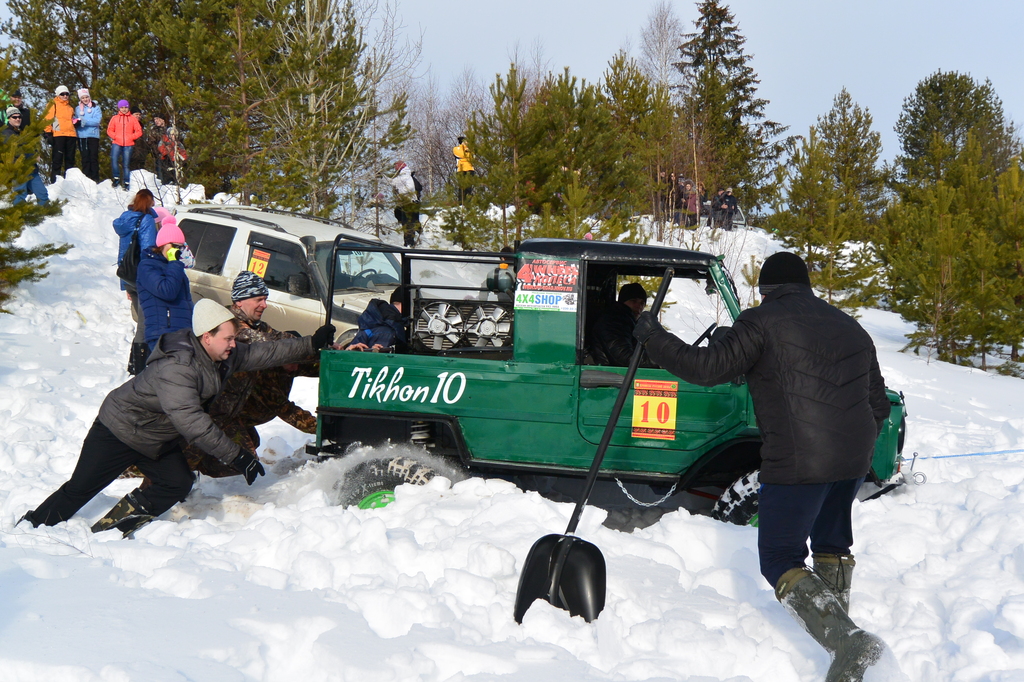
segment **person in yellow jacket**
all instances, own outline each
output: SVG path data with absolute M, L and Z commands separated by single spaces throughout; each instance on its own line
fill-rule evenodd
M 470 177 L 475 175 L 475 170 L 471 162 L 471 155 L 468 145 L 465 141 L 466 137 L 460 136 L 457 139 L 459 144 L 453 148 L 453 155 L 457 158 L 456 177 L 458 189 L 460 206 L 464 201 L 465 197 L 469 196 L 472 192 L 472 187 Z
M 75 167 L 75 155 L 78 142 L 75 125 L 77 121 L 74 108 L 70 103 L 70 91 L 65 85 L 59 85 L 55 90 L 55 96 L 43 117 L 51 123 L 45 128 L 46 137 L 50 141 L 52 152 L 50 172 L 50 184 L 54 183 L 58 174 L 64 177 L 66 170 Z

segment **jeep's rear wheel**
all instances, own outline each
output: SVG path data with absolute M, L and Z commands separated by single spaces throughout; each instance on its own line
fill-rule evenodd
M 394 500 L 394 491 L 397 486 L 404 484 L 423 485 L 435 476 L 435 472 L 414 459 L 406 457 L 394 457 L 386 459 L 375 459 L 360 463 L 346 474 L 341 486 L 341 496 L 339 504 L 344 507 L 355 505 L 362 509 L 382 508 Z
M 738 478 L 723 494 L 716 503 L 712 511 L 712 517 L 718 520 L 739 525 L 749 525 L 757 527 L 758 523 L 759 489 L 760 485 L 758 479 L 759 469 Z

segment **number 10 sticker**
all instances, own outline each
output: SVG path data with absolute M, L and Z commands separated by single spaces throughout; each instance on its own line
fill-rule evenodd
M 635 380 L 632 425 L 632 437 L 665 440 L 675 440 L 678 381 Z

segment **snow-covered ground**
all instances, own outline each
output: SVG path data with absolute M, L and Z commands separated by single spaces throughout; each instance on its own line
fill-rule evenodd
M 601 526 L 605 511 L 588 507 L 579 534 L 599 546 L 608 562 L 607 607 L 591 625 L 538 601 L 518 626 L 511 616 L 522 561 L 536 538 L 565 528 L 571 509 L 497 480 L 436 478 L 424 488 L 400 487 L 395 504 L 380 510 L 345 509 L 331 504 L 342 464 L 300 463 L 291 455 L 307 438 L 277 421 L 261 430 L 271 472 L 250 488 L 241 481 L 201 479 L 189 499 L 127 541 L 116 532 L 92 535 L 88 527 L 137 482 L 119 479 L 70 522 L 46 530 L 13 523 L 71 475 L 83 439 L 106 393 L 124 381 L 132 325 L 129 308 L 113 274 L 117 240 L 110 225 L 129 197 L 104 183 L 97 187 L 74 172 L 51 188 L 52 196 L 71 200 L 64 214 L 26 232 L 24 244 L 69 240 L 76 248 L 52 261 L 50 278 L 21 289 L 0 329 L 0 681 L 114 682 L 400 680 L 748 680 L 782 682 L 823 679 L 829 658 L 779 606 L 757 570 L 756 532 L 676 510 L 649 527 L 627 534 Z M 929 480 L 855 507 L 857 570 L 851 615 L 888 642 L 907 678 L 917 681 L 1021 681 L 1024 669 L 1024 383 L 899 352 L 909 327 L 893 314 L 865 310 L 862 320 L 877 344 L 887 384 L 905 392 L 910 416 L 906 453 L 920 452 L 915 468 Z M 725 235 L 702 248 L 727 254 L 735 276 L 751 254 L 761 257 L 779 248 L 754 229 Z M 316 380 L 299 380 L 293 397 L 308 408 L 316 406 Z

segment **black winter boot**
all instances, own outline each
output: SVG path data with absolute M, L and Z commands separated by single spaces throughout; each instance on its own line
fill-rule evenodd
M 862 682 L 866 670 L 878 661 L 887 648 L 880 638 L 859 628 L 849 617 L 837 597 L 815 572 L 802 566 L 786 572 L 780 579 L 776 587 L 776 596 L 784 607 L 819 644 L 829 652 L 832 662 L 826 676 L 826 682 Z
M 854 568 L 856 564 L 853 554 L 836 554 L 814 553 L 812 557 L 813 561 L 813 569 L 827 586 L 836 594 L 844 610 L 849 614 L 850 593 Z
M 97 522 L 91 528 L 92 532 L 96 533 L 115 528 L 122 531 L 124 537 L 128 537 L 136 531 L 151 521 L 154 517 L 135 496 L 136 490 L 123 498 Z

